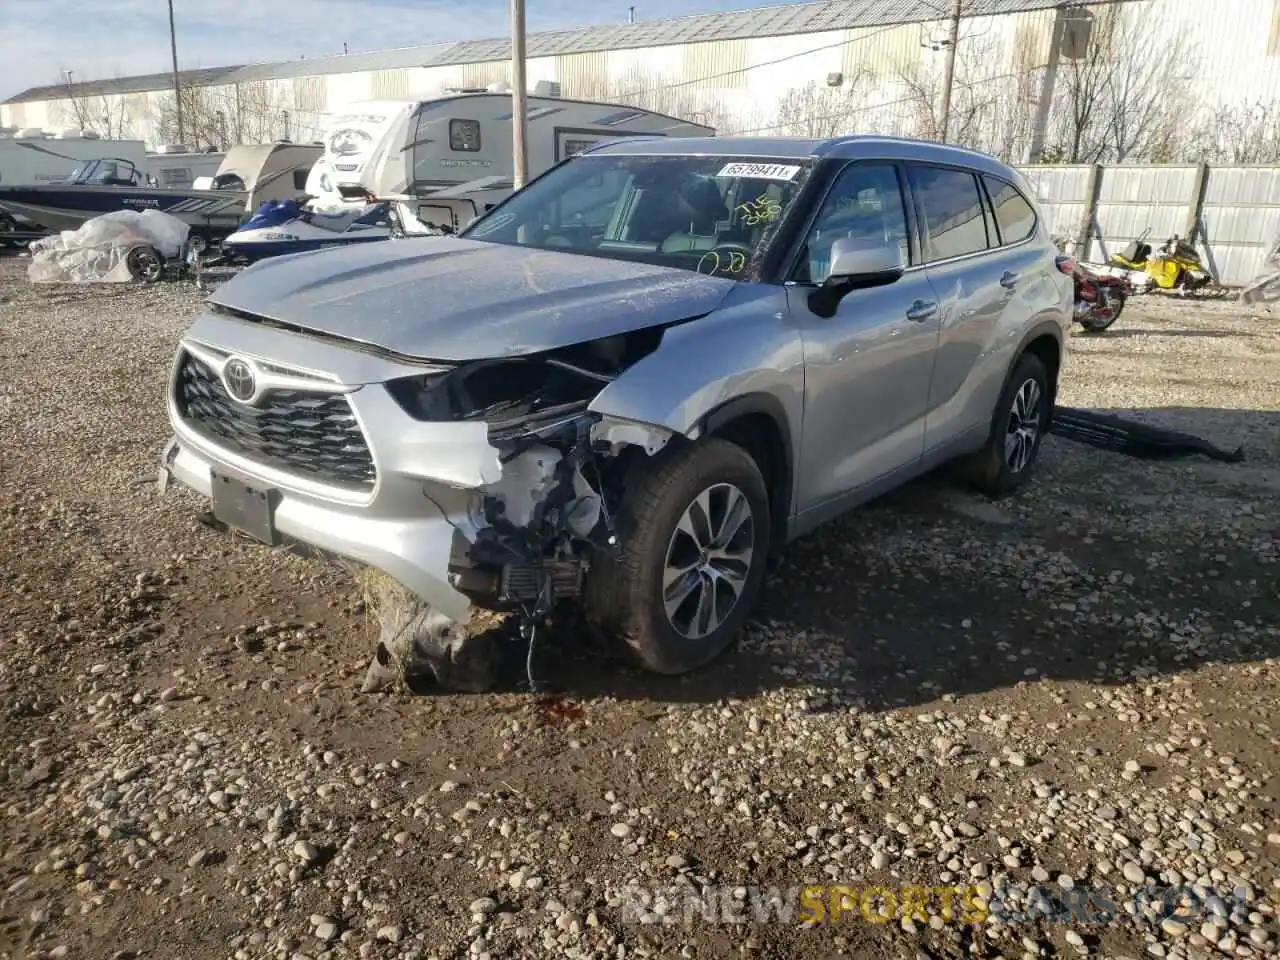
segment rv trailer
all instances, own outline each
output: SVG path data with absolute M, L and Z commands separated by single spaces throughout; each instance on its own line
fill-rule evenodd
M 512 100 L 510 93 L 469 91 L 448 94 L 434 99 L 401 103 L 389 110 L 389 101 L 377 101 L 364 117 L 382 116 L 381 122 L 337 129 L 326 138 L 324 171 L 332 190 L 349 202 L 393 201 L 406 232 L 454 232 L 513 192 Z M 630 136 L 700 137 L 715 135 L 713 128 L 639 108 L 532 94 L 527 100 L 526 125 L 527 175 L 531 178 L 599 141 Z M 347 113 L 359 116 L 358 104 Z M 357 141 L 364 149 L 352 149 Z

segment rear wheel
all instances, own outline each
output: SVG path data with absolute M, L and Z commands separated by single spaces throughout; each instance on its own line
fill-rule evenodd
M 1041 443 L 1051 421 L 1052 407 L 1052 390 L 1048 372 L 1042 360 L 1032 353 L 1024 353 L 1017 361 L 996 406 L 987 442 L 981 450 L 962 461 L 962 472 L 971 485 L 991 496 L 1003 496 L 1018 490 L 1030 480 Z
M 1107 305 L 1110 309 L 1110 315 L 1102 318 L 1093 318 L 1081 321 L 1081 325 L 1085 331 L 1092 333 L 1105 331 L 1115 323 L 1123 310 L 1127 298 L 1123 293 L 1117 292 L 1107 293 Z
M 618 552 L 593 565 L 586 591 L 586 616 L 599 629 L 620 638 L 643 666 L 660 674 L 678 674 L 692 670 L 715 658 L 732 642 L 756 601 L 764 574 L 770 534 L 769 501 L 759 466 L 741 447 L 717 437 L 669 449 L 632 469 L 617 515 Z

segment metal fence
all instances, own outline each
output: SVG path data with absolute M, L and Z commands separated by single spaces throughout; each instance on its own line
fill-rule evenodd
M 1156 247 L 1172 236 L 1191 237 L 1218 282 L 1227 285 L 1245 285 L 1257 275 L 1280 234 L 1280 166 L 1214 166 L 1202 165 L 1059 165 L 1019 167 L 1034 188 L 1051 230 L 1074 240 L 1074 253 L 1083 259 L 1103 260 L 1151 228 L 1148 240 Z

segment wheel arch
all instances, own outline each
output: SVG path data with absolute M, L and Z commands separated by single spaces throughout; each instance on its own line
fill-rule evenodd
M 1063 336 L 1060 324 L 1051 320 L 1044 320 L 1031 328 L 1021 340 L 1006 373 L 1005 386 L 1019 359 L 1027 353 L 1033 354 L 1044 364 L 1049 375 L 1050 404 L 1056 403 L 1059 377 L 1063 358 Z
M 782 402 L 772 394 L 757 392 L 738 396 L 719 405 L 700 417 L 690 434 L 692 438 L 715 436 L 728 440 L 745 449 L 760 469 L 769 495 L 770 512 L 771 552 L 780 549 L 785 541 L 794 488 L 795 449 L 792 431 Z

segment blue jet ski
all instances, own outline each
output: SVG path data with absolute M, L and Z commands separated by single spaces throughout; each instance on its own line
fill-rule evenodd
M 386 240 L 391 236 L 390 204 L 385 201 L 333 212 L 306 209 L 294 199 L 264 202 L 249 220 L 222 241 L 222 253 L 230 261 L 251 263 L 265 258 L 349 244 Z

